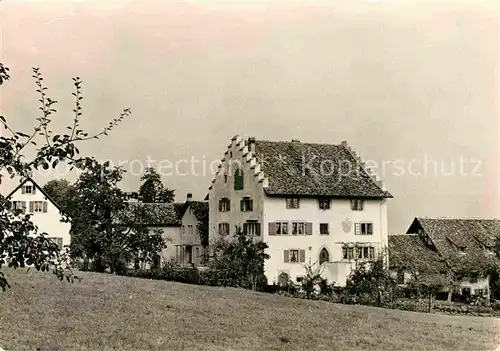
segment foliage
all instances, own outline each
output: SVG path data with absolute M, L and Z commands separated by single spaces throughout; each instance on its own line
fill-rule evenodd
M 392 299 L 392 295 L 395 289 L 396 285 L 395 281 L 390 277 L 389 272 L 385 269 L 383 258 L 379 258 L 372 262 L 364 262 L 360 263 L 347 280 L 345 291 L 352 300 L 351 302 L 370 304 L 375 304 L 379 307 L 383 301 L 383 300 Z
M 322 280 L 321 276 L 322 272 L 321 266 L 317 268 L 314 268 L 315 264 L 307 265 L 306 263 L 305 267 L 306 273 L 301 282 L 301 286 L 306 295 L 306 299 L 310 299 L 312 295 L 316 292 L 316 288 Z
M 264 261 L 270 257 L 265 251 L 269 246 L 265 243 L 260 241 L 254 242 L 253 238 L 238 227 L 234 236 L 234 240 L 228 241 L 223 238 L 215 243 L 214 248 L 214 256 L 209 265 L 210 274 L 217 285 L 239 287 L 255 290 L 260 289 L 267 284 L 267 280 L 264 274 Z
M 141 221 L 146 215 L 144 207 L 138 206 L 130 206 L 125 200 L 125 195 L 117 185 L 122 179 L 124 171 L 116 167 L 110 167 L 109 162 L 102 163 L 92 160 L 74 185 L 74 196 L 70 206 L 73 239 L 71 245 L 72 257 L 93 261 L 92 270 L 102 272 L 108 268 L 114 273 L 122 273 L 130 263 L 137 259 L 143 262 L 152 262 L 154 256 L 166 246 L 160 231 L 150 229 Z
M 94 135 L 89 135 L 79 125 L 82 114 L 81 102 L 82 98 L 81 89 L 82 82 L 78 77 L 73 79 L 75 90 L 72 94 L 75 98 L 74 118 L 66 133 L 56 133 L 51 129 L 53 116 L 56 111 L 55 106 L 58 102 L 48 97 L 48 88 L 44 85 L 43 78 L 38 68 L 33 68 L 33 75 L 39 96 L 41 114 L 36 120 L 34 127 L 28 132 L 15 131 L 4 116 L 0 116 L 0 125 L 9 135 L 0 136 L 0 172 L 9 174 L 10 178 L 31 176 L 33 172 L 41 168 L 45 169 L 54 168 L 62 161 L 68 164 L 72 167 L 85 168 L 87 158 L 80 156 L 77 143 L 106 135 L 126 117 L 130 114 L 130 110 L 125 108 L 118 118 L 114 118 L 102 131 Z M 46 233 L 40 233 L 35 225 L 31 221 L 30 216 L 11 211 L 9 202 L 0 195 L 0 270 L 5 263 L 14 268 L 32 267 L 43 271 L 52 268 L 54 273 L 61 279 L 65 277 L 70 281 L 71 271 L 68 262 L 57 246 L 48 239 Z M 0 63 L 0 85 L 9 79 L 8 68 Z M 4 289 L 10 287 L 4 275 L 0 271 L 0 288 Z
M 149 167 L 145 169 L 145 174 L 141 178 L 142 184 L 139 190 L 139 196 L 143 202 L 152 203 L 173 203 L 175 196 L 175 190 L 170 190 L 164 187 L 160 176 L 153 167 Z
M 43 187 L 43 189 L 50 197 L 53 200 L 71 217 L 71 213 L 67 212 L 71 210 L 70 204 L 75 195 L 74 189 L 70 183 L 67 179 L 61 178 L 63 179 L 53 179 L 48 181 Z

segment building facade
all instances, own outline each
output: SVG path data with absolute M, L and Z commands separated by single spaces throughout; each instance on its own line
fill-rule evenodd
M 161 266 L 168 262 L 172 262 L 180 265 L 201 264 L 205 261 L 205 248 L 208 244 L 203 241 L 203 228 L 208 227 L 208 203 L 200 201 L 193 201 L 190 193 L 188 195 L 185 203 L 144 203 L 139 200 L 138 197 L 131 194 L 128 207 L 125 211 L 130 212 L 130 216 L 134 211 L 134 207 L 141 206 L 143 215 L 140 219 L 150 230 L 159 232 L 166 244 L 166 248 L 159 252 L 154 261 L 153 266 Z
M 338 285 L 345 285 L 346 279 L 357 263 L 372 260 L 384 253 L 388 243 L 387 222 L 387 198 L 393 197 L 385 190 L 383 182 L 370 170 L 366 168 L 363 160 L 344 142 L 338 145 L 302 143 L 298 141 L 285 142 L 263 141 L 235 136 L 228 146 L 208 193 L 210 241 L 233 237 L 238 228 L 267 243 L 270 257 L 265 263 L 265 273 L 269 283 L 279 282 L 284 278 L 300 281 L 305 273 L 305 265 L 314 265 L 322 270 L 324 277 Z
M 47 233 L 49 238 L 58 245 L 61 250 L 65 246 L 69 246 L 71 241 L 70 229 L 71 225 L 62 221 L 62 210 L 56 202 L 50 198 L 38 184 L 32 178 L 26 178 L 5 197 L 11 202 L 12 209 L 20 210 L 24 213 L 31 215 L 31 220 L 34 225 L 38 227 L 38 233 Z

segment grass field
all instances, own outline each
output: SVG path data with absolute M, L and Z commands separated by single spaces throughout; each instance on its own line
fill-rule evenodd
M 48 273 L 5 270 L 14 288 L 0 295 L 0 346 L 7 350 L 63 350 L 72 349 L 105 350 L 187 349 L 194 350 L 270 350 L 274 349 L 305 350 L 494 350 L 500 342 L 500 319 L 431 315 L 366 307 L 341 305 L 282 297 L 229 288 L 214 288 L 99 274 L 81 273 L 83 280 L 72 284 L 60 282 Z

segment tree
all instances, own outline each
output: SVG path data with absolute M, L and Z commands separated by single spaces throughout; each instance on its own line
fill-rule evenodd
M 61 207 L 70 215 L 69 210 L 70 212 L 70 204 L 71 200 L 74 196 L 74 189 L 70 183 L 67 179 L 54 179 L 49 181 L 43 186 L 43 190 Z
M 92 261 L 93 265 L 92 270 L 103 272 L 108 268 L 114 273 L 122 273 L 130 263 L 136 259 L 146 262 L 151 262 L 154 256 L 166 246 L 159 231 L 149 230 L 144 220 L 148 215 L 143 207 L 126 203 L 124 194 L 117 185 L 122 179 L 124 171 L 116 167 L 110 167 L 109 162 L 101 163 L 94 160 L 87 165 L 86 169 L 80 176 L 74 186 L 74 196 L 70 206 L 72 230 L 71 255 L 75 258 L 82 258 L 85 262 Z
M 310 299 L 312 295 L 315 291 L 317 286 L 319 286 L 322 281 L 322 266 L 318 267 L 319 268 L 314 269 L 315 264 L 310 265 L 305 265 L 306 273 L 301 283 L 303 289 L 306 294 L 306 299 Z
M 79 154 L 77 143 L 106 135 L 130 113 L 130 109 L 125 109 L 118 118 L 114 118 L 101 132 L 91 136 L 82 129 L 79 124 L 82 114 L 81 99 L 81 81 L 78 77 L 73 79 L 75 90 L 72 94 L 75 98 L 74 118 L 66 133 L 56 133 L 51 128 L 52 118 L 56 111 L 55 106 L 57 102 L 48 96 L 48 88 L 44 85 L 43 78 L 38 68 L 33 68 L 33 77 L 36 82 L 40 105 L 39 109 L 41 113 L 31 131 L 25 132 L 13 130 L 5 117 L 0 115 L 0 127 L 8 132 L 9 136 L 0 135 L 0 172 L 8 173 L 11 178 L 31 176 L 33 172 L 41 168 L 45 169 L 54 168 L 61 162 L 66 162 L 72 167 L 85 168 L 87 159 Z M 10 267 L 18 268 L 29 267 L 44 271 L 53 267 L 53 271 L 62 281 L 71 267 L 65 257 L 60 251 L 56 244 L 49 240 L 46 233 L 40 233 L 35 225 L 31 221 L 30 215 L 24 215 L 19 212 L 11 211 L 9 202 L 0 195 L 0 269 L 6 264 Z M 0 86 L 9 79 L 8 68 L 0 63 Z M 4 290 L 9 287 L 9 283 L 0 270 L 0 287 Z
M 237 227 L 234 240 L 228 241 L 224 237 L 214 243 L 214 256 L 209 265 L 210 274 L 218 285 L 238 287 L 255 290 L 267 284 L 267 280 L 264 274 L 264 261 L 270 257 L 265 251 L 269 246 L 265 243 L 260 241 L 255 242 L 253 238 Z
M 154 203 L 170 203 L 174 201 L 175 195 L 175 190 L 170 190 L 164 187 L 160 176 L 153 167 L 147 167 L 144 174 L 141 178 L 142 184 L 139 190 L 139 196 L 143 202 Z
M 378 259 L 372 262 L 361 262 L 358 266 L 352 273 L 346 283 L 346 291 L 357 300 L 360 299 L 368 299 L 369 303 L 376 301 L 377 306 L 381 306 L 382 298 L 392 293 L 396 285 L 395 281 L 390 276 L 388 271 L 386 270 L 383 257 L 379 257 Z

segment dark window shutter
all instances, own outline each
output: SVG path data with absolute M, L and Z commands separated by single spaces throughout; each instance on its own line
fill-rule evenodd
M 307 222 L 305 226 L 306 235 L 312 235 L 312 224 L 311 222 Z
M 249 200 L 249 210 L 252 211 L 253 211 L 253 200 Z
M 269 228 L 269 233 L 267 234 L 271 235 L 275 235 L 276 233 L 276 227 L 274 222 L 270 222 L 268 226 Z
M 25 186 L 22 186 L 21 188 L 22 194 L 25 194 L 26 193 L 26 189 Z
M 219 212 L 223 211 L 222 210 L 222 200 L 219 200 Z
M 248 233 L 248 223 L 244 223 L 243 226 L 243 233 L 246 234 Z
M 240 200 L 240 210 L 242 211 L 246 210 L 244 208 L 244 200 L 242 200 L 244 199 Z
M 305 262 L 305 250 L 300 250 L 299 252 L 300 262 L 303 263 Z
M 259 223 L 257 223 L 255 224 L 256 228 L 256 235 L 260 236 L 261 234 L 261 224 Z
M 32 190 L 32 194 L 36 194 L 36 185 L 35 187 L 33 183 Z
M 231 210 L 231 203 L 230 199 L 227 199 L 227 208 L 228 206 L 227 211 L 229 211 Z
M 34 203 L 35 202 L 31 201 L 29 203 L 29 211 L 30 213 L 34 212 Z
M 48 206 L 46 201 L 44 201 L 43 204 L 43 212 L 46 213 L 47 211 Z
M 374 224 L 370 223 L 369 222 L 367 230 L 368 234 L 373 234 L 373 225 Z
M 356 200 L 351 200 L 351 210 L 356 210 Z
M 289 263 L 289 250 L 284 250 L 284 263 Z
M 26 202 L 24 201 L 22 201 L 22 212 L 25 213 L 26 211 Z

